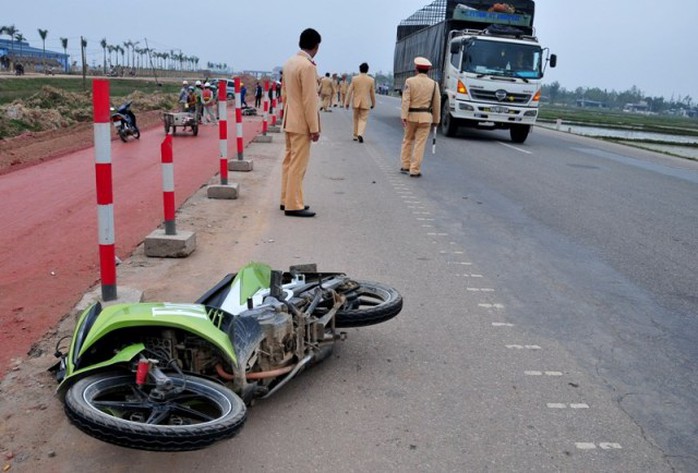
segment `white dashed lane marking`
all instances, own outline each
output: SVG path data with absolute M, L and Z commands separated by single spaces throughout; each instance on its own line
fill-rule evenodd
M 527 376 L 543 376 L 558 377 L 563 376 L 563 373 L 558 371 L 538 371 L 533 370 L 529 371 L 525 371 L 524 374 Z

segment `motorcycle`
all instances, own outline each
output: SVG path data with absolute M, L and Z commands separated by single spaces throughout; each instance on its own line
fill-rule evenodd
M 342 273 L 318 273 L 314 265 L 292 266 L 288 272 L 276 271 L 261 263 L 249 263 L 237 273 L 229 274 L 192 304 L 154 303 L 118 304 L 106 307 L 96 303 L 81 313 L 66 354 L 57 346 L 56 355 L 61 359 L 54 368 L 59 382 L 58 393 L 63 400 L 65 412 L 72 423 L 85 433 L 103 441 L 130 448 L 159 451 L 183 451 L 200 449 L 237 434 L 246 422 L 248 405 L 270 397 L 305 369 L 329 357 L 336 342 L 347 337 L 337 329 L 373 325 L 393 318 L 402 310 L 403 298 L 395 289 L 380 283 L 356 280 Z
M 135 115 L 130 108 L 133 101 L 128 101 L 115 110 L 112 106 L 111 120 L 120 138 L 123 142 L 127 142 L 129 136 L 133 136 L 136 140 L 140 138 L 140 132 L 136 124 L 136 119 Z

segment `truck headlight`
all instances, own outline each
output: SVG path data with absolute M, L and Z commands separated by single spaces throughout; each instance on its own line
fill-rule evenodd
M 473 111 L 475 110 L 474 107 L 468 104 L 464 103 L 460 103 L 459 106 L 459 110 L 468 111 Z
M 537 115 L 537 111 L 535 110 L 529 110 L 531 111 L 526 111 L 524 114 L 525 117 L 536 117 Z

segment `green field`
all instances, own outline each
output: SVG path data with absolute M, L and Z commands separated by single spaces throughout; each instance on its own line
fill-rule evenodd
M 690 118 L 659 115 L 646 115 L 606 110 L 597 110 L 569 107 L 556 107 L 544 104 L 540 108 L 539 120 L 554 123 L 558 118 L 568 125 L 579 125 L 596 126 L 606 128 L 629 129 L 641 131 L 690 136 L 698 136 L 698 120 Z

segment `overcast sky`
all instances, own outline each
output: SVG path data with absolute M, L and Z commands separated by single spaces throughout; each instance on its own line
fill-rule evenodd
M 68 53 L 79 61 L 79 39 L 81 35 L 88 40 L 88 63 L 102 65 L 103 50 L 99 45 L 102 38 L 115 45 L 131 40 L 144 47 L 146 38 L 150 47 L 160 51 L 181 50 L 184 55 L 200 57 L 199 66 L 205 66 L 208 62 L 228 64 L 236 70 L 270 70 L 296 52 L 299 32 L 311 26 L 321 33 L 323 41 L 316 60 L 319 72 L 355 72 L 361 62 L 369 62 L 372 72 L 391 71 L 397 23 L 431 1 L 427 0 L 269 0 L 262 1 L 234 0 L 183 1 L 172 0 L 6 0 L 0 26 L 14 25 L 29 41 L 32 46 L 41 47 L 38 28 L 48 30 L 47 49 L 62 51 L 59 37 L 69 38 Z M 536 32 L 542 44 L 558 54 L 558 68 L 548 70 L 545 83 L 557 81 L 568 90 L 583 86 L 622 91 L 635 85 L 647 95 L 679 98 L 688 95 L 698 102 L 698 52 L 695 45 L 695 31 L 698 18 L 698 1 L 692 0 L 670 4 L 653 0 L 536 0 Z

